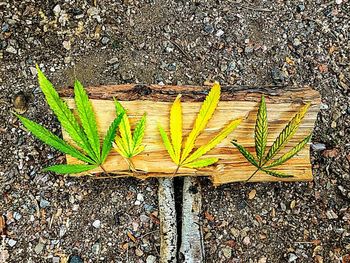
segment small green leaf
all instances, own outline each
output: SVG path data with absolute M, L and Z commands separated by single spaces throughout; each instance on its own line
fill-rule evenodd
M 288 152 L 276 160 L 274 161 L 269 165 L 264 167 L 266 169 L 267 169 L 280 165 L 284 163 L 294 156 L 301 150 L 302 150 L 304 146 L 308 143 L 311 137 L 311 134 L 305 138 L 301 141 L 294 147 Z
M 174 162 L 177 164 L 178 164 L 176 159 L 173 147 L 166 132 L 164 130 L 160 125 L 158 125 L 159 131 L 165 147 L 169 154 L 169 155 L 173 161 Z
M 240 152 L 247 160 L 247 161 L 256 167 L 259 168 L 259 165 L 251 153 L 242 146 L 237 143 L 234 141 L 231 142 Z
M 120 124 L 121 121 L 124 116 L 124 114 L 126 113 L 122 112 L 117 117 L 111 124 L 105 136 L 102 147 L 101 159 L 101 163 L 104 163 L 112 147 L 112 144 L 115 139 L 117 129 Z
M 85 133 L 87 137 L 91 147 L 94 153 L 95 159 L 100 160 L 100 143 L 96 120 L 94 111 L 90 102 L 88 96 L 81 83 L 76 79 L 74 86 L 74 91 L 75 97 L 74 95 L 75 102 L 81 123 Z
M 83 154 L 75 148 L 68 144 L 63 140 L 57 136 L 52 133 L 48 130 L 42 126 L 26 118 L 15 113 L 14 113 L 19 119 L 22 123 L 32 134 L 45 143 L 62 152 L 80 160 L 87 163 L 96 163 L 88 157 Z
M 49 171 L 54 172 L 60 174 L 72 174 L 79 173 L 91 170 L 99 166 L 97 165 L 88 165 L 80 164 L 70 165 L 63 164 L 59 165 L 54 165 L 43 169 L 43 171 Z
M 257 158 L 259 162 L 260 166 L 264 155 L 267 142 L 268 129 L 267 116 L 267 112 L 265 100 L 264 96 L 262 96 L 257 115 L 256 123 L 255 128 L 255 145 Z
M 198 159 L 194 161 L 183 165 L 184 167 L 193 168 L 200 168 L 205 167 L 211 165 L 215 163 L 220 159 L 217 158 L 205 158 L 201 159 Z
M 51 82 L 47 79 L 38 66 L 37 65 L 38 78 L 39 84 L 41 89 L 44 94 L 48 104 L 57 117 L 63 129 L 65 129 L 69 135 L 77 144 L 80 147 L 88 154 L 91 156 L 94 156 L 93 152 L 87 138 L 78 122 L 75 118 L 72 112 L 68 107 L 66 103 L 62 100 L 60 98 L 57 92 L 54 88 Z M 96 159 L 93 160 L 97 161 Z
M 144 113 L 142 117 L 138 122 L 134 130 L 133 135 L 133 156 L 138 155 L 134 153 L 141 144 L 144 136 L 145 127 L 146 123 L 146 113 Z
M 263 171 L 269 175 L 274 176 L 272 177 L 285 178 L 289 178 L 294 176 L 292 175 L 284 174 L 280 172 L 271 170 L 261 169 Z
M 276 139 L 269 150 L 265 158 L 265 162 L 266 162 L 270 160 L 281 150 L 282 150 L 285 145 L 293 135 L 294 135 L 298 128 L 308 109 L 310 105 L 310 103 L 308 103 L 299 110 L 298 112 L 285 127 Z

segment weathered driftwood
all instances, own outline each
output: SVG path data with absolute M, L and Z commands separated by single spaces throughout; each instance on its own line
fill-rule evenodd
M 174 187 L 173 178 L 158 178 L 158 203 L 159 207 L 160 229 L 160 235 L 161 239 L 160 246 L 160 263 L 175 263 L 177 260 L 177 232 L 176 211 L 175 206 Z
M 184 180 L 183 191 L 182 214 L 181 244 L 180 249 L 180 254 L 179 256 L 180 262 L 193 263 L 198 263 L 205 262 L 205 257 L 203 240 L 202 233 L 201 217 L 202 209 L 201 205 L 202 203 L 202 196 L 201 187 L 197 180 L 199 180 L 195 177 L 185 177 Z
M 269 126 L 268 147 L 303 103 L 311 102 L 311 106 L 298 131 L 283 152 L 289 149 L 312 131 L 319 107 L 320 101 L 319 93 L 308 87 L 292 88 L 269 88 L 251 89 L 247 87 L 222 87 L 221 100 L 215 113 L 204 132 L 199 137 L 196 143 L 197 146 L 204 144 L 232 119 L 240 117 L 245 118 L 238 128 L 225 140 L 207 154 L 208 157 L 216 157 L 220 159 L 218 163 L 209 167 L 198 170 L 182 168 L 178 171 L 177 176 L 210 176 L 215 185 L 232 182 L 245 181 L 256 169 L 246 161 L 230 142 L 234 139 L 254 153 L 254 129 L 257 110 L 261 95 L 265 94 L 267 106 Z M 164 127 L 168 127 L 170 106 L 178 93 L 182 94 L 184 129 L 184 135 L 189 134 L 202 102 L 211 87 L 140 85 L 130 85 L 121 85 L 93 87 L 86 88 L 94 107 L 100 132 L 103 136 L 111 122 L 115 117 L 113 97 L 121 101 L 123 105 L 127 110 L 132 124 L 140 118 L 144 112 L 147 112 L 147 120 L 145 137 L 143 142 L 146 146 L 145 151 L 132 159 L 136 168 L 145 172 L 145 174 L 136 175 L 141 178 L 156 177 L 172 177 L 176 167 L 170 159 L 163 145 L 156 124 L 161 123 Z M 305 147 L 298 155 L 291 159 L 278 169 L 282 172 L 295 175 L 295 177 L 280 179 L 258 172 L 250 181 L 302 181 L 311 180 L 312 176 L 309 153 L 309 147 Z M 108 172 L 120 174 L 124 176 L 136 176 L 128 171 L 128 165 L 117 152 L 112 151 L 104 166 Z M 60 91 L 60 95 L 66 97 L 70 107 L 74 108 L 74 103 L 72 97 L 73 93 L 72 89 L 65 89 Z M 67 155 L 67 162 L 71 164 L 78 162 Z M 69 140 L 67 134 L 63 133 L 64 139 Z M 94 172 L 102 172 L 97 168 Z

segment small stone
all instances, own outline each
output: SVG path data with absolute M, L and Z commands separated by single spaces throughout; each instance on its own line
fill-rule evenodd
M 250 244 L 250 240 L 249 236 L 246 236 L 243 240 L 243 244 L 247 246 Z
M 70 50 L 71 49 L 71 45 L 70 41 L 63 41 L 63 46 L 66 50 Z
M 44 244 L 40 242 L 35 246 L 34 250 L 36 254 L 40 254 L 43 250 L 44 248 Z
M 68 263 L 83 263 L 83 260 L 81 259 L 82 258 L 76 255 L 72 255 L 74 256 L 70 256 Z
M 88 16 L 94 16 L 99 14 L 99 9 L 95 7 L 90 7 L 87 11 Z
M 138 248 L 136 248 L 135 253 L 138 257 L 144 256 L 142 255 L 144 254 L 143 251 Z
M 32 75 L 35 76 L 36 76 L 37 72 L 36 68 L 35 67 L 31 67 L 29 68 Z
M 9 29 L 9 24 L 5 23 L 3 23 L 1 28 L 3 32 L 7 32 Z
M 205 28 L 203 28 L 206 33 L 213 33 L 214 31 L 214 27 L 210 24 L 205 24 L 204 27 Z
M 101 246 L 99 242 L 97 242 L 92 246 L 92 250 L 93 254 L 97 255 L 101 252 L 100 251 Z
M 144 200 L 144 198 L 143 194 L 139 193 L 137 195 L 137 200 L 141 202 L 145 201 Z
M 20 213 L 16 212 L 14 212 L 13 215 L 14 219 L 18 221 L 19 220 L 23 217 L 22 216 Z
M 52 263 L 60 263 L 60 258 L 58 257 L 53 257 L 52 259 Z
M 335 0 L 336 4 L 340 5 L 340 3 L 341 5 L 343 1 L 341 0 L 336 0 L 336 2 Z
M 111 65 L 117 63 L 118 62 L 118 58 L 114 57 L 116 58 L 111 58 L 111 59 L 106 62 Z
M 244 52 L 248 54 L 248 53 L 252 53 L 254 49 L 252 47 L 248 46 L 246 48 L 245 46 Z
M 61 11 L 61 8 L 59 4 L 58 4 L 54 7 L 53 11 L 57 17 L 60 13 Z
M 176 63 L 172 63 L 168 65 L 167 68 L 169 71 L 175 71 L 176 69 Z
M 104 36 L 104 38 L 103 36 L 101 40 L 102 44 L 106 45 L 110 40 L 108 37 Z
M 10 247 L 14 247 L 16 245 L 17 241 L 12 239 L 9 239 L 7 242 L 7 243 Z
M 248 195 L 248 199 L 250 199 L 250 200 L 255 198 L 256 194 L 256 190 L 254 189 L 250 191 Z
M 264 257 L 259 258 L 258 263 L 266 263 L 267 261 L 267 257 L 263 256 Z
M 331 122 L 331 126 L 334 130 L 337 126 L 337 125 L 336 121 L 333 121 Z
M 42 198 L 40 198 L 40 200 L 39 204 L 40 208 L 45 208 L 50 206 L 50 202 Z
M 292 200 L 290 204 L 290 209 L 294 209 L 296 205 L 296 201 L 294 200 Z
M 297 9 L 298 12 L 303 12 L 305 9 L 305 5 L 301 3 L 302 4 L 298 4 Z
M 92 225 L 94 226 L 92 227 L 99 228 L 100 228 L 101 224 L 101 221 L 99 220 L 95 220 Z
M 146 259 L 146 263 L 155 263 L 157 258 L 153 255 L 149 255 Z
M 8 46 L 6 49 L 6 50 L 8 53 L 17 54 L 17 50 L 13 47 L 12 46 Z
M 329 106 L 327 104 L 323 103 L 320 104 L 320 108 L 321 110 L 325 110 L 329 109 Z
M 286 206 L 282 201 L 280 204 L 282 211 L 286 211 Z
M 217 37 L 221 37 L 224 33 L 224 31 L 220 29 L 216 32 L 215 36 L 216 34 Z
M 229 247 L 225 247 L 221 250 L 223 251 L 223 256 L 224 254 L 225 258 L 231 258 L 232 254 L 232 249 Z
M 293 42 L 294 47 L 295 46 L 297 46 L 301 45 L 301 41 L 297 38 L 295 38 Z
M 232 235 L 236 238 L 238 238 L 240 234 L 240 230 L 239 230 L 235 228 L 231 228 L 230 231 Z
M 288 262 L 293 262 L 297 260 L 298 258 L 295 254 L 291 253 L 292 254 L 289 254 Z
M 337 219 L 338 217 L 338 215 L 332 210 L 328 210 L 326 213 L 328 219 Z
M 316 151 L 321 151 L 326 149 L 326 145 L 322 143 L 314 143 L 316 144 L 311 144 L 312 149 Z

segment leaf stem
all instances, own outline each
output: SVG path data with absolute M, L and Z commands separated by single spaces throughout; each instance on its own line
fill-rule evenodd
M 99 165 L 99 166 L 103 171 L 106 175 L 110 175 L 109 174 L 102 165 Z
M 180 166 L 179 164 L 173 174 L 173 177 L 176 175 L 180 167 Z
M 262 168 L 260 167 L 245 181 L 247 182 Z

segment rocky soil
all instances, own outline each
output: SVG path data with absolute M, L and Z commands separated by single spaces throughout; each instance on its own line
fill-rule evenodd
M 159 240 L 159 224 L 157 206 L 157 180 L 150 180 L 142 182 L 132 179 L 108 180 L 74 179 L 41 172 L 42 167 L 61 161 L 63 156 L 37 140 L 24 130 L 11 111 L 19 107 L 31 118 L 60 134 L 59 126 L 44 100 L 36 81 L 35 62 L 41 67 L 57 87 L 72 85 L 75 76 L 86 85 L 126 83 L 202 84 L 207 81 L 217 80 L 224 85 L 229 84 L 256 86 L 277 85 L 282 89 L 286 86 L 310 85 L 321 93 L 322 103 L 311 145 L 314 181 L 309 183 L 230 184 L 214 189 L 209 180 L 200 179 L 204 190 L 203 225 L 207 262 L 350 262 L 350 98 L 350 4 L 349 0 L 323 1 L 289 1 L 193 0 L 189 1 L 77 0 L 54 1 L 42 0 L 0 1 L 0 166 L 1 186 L 0 213 L 5 216 L 7 232 L 3 235 L 2 256 L 9 262 L 63 262 L 71 255 L 69 262 L 158 262 Z M 14 102 L 18 94 L 22 99 L 20 105 Z

